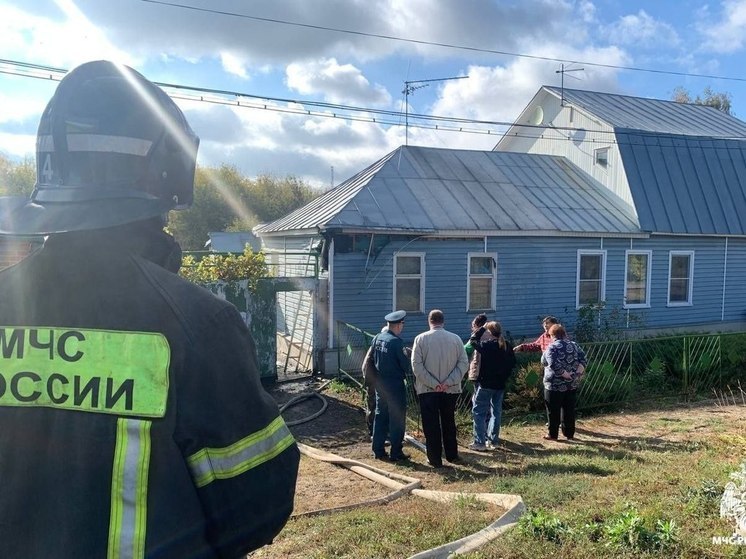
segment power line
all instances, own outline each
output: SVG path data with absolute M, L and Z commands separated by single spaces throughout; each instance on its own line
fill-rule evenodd
M 178 91 L 169 93 L 172 98 L 194 102 L 200 102 L 247 109 L 264 110 L 285 114 L 337 119 L 350 122 L 363 122 L 385 126 L 401 126 L 401 111 L 390 111 L 319 102 L 267 97 L 231 91 L 157 82 L 152 82 L 159 86 Z M 420 114 L 415 113 L 408 116 L 422 122 L 408 125 L 413 128 L 436 131 L 464 133 L 557 141 L 576 141 L 569 133 L 601 135 L 601 138 L 585 138 L 592 144 L 597 144 L 599 147 L 624 144 L 616 139 L 615 130 L 597 130 L 547 125 L 520 124 L 514 122 L 481 120 Z M 22 77 L 57 81 L 61 80 L 68 70 L 18 61 L 0 59 L 0 63 L 9 66 L 19 66 L 17 70 L 0 68 L 0 73 Z M 504 126 L 512 129 L 504 132 L 483 128 L 471 128 L 468 126 Z M 329 111 L 338 110 L 343 113 L 329 112 L 301 108 L 304 104 Z M 345 112 L 371 113 L 382 116 L 356 116 Z M 746 136 L 733 135 L 723 139 L 744 139 Z M 299 107 L 271 105 L 278 102 Z M 639 132 L 643 135 L 657 135 L 653 132 Z M 554 131 L 557 136 L 545 132 Z M 384 117 L 396 118 L 398 120 L 391 120 Z M 567 137 L 561 132 L 568 132 Z M 534 133 L 526 133 L 532 129 Z
M 208 102 L 229 105 L 265 109 L 269 108 L 261 105 L 252 105 L 242 100 L 247 99 L 300 105 L 338 111 L 366 113 L 401 119 L 402 111 L 389 110 L 287 98 L 264 96 L 229 90 L 193 86 L 161 82 L 153 82 L 158 86 L 172 90 L 194 92 L 199 96 L 179 97 L 187 100 Z M 57 68 L 24 62 L 5 59 L 0 59 L 0 65 L 21 67 L 19 71 L 5 69 L 0 66 L 0 73 L 25 77 L 58 81 L 67 73 L 66 69 Z M 416 120 L 432 122 L 442 122 L 456 124 L 512 127 L 517 124 L 511 121 L 501 121 L 485 120 L 416 113 L 409 113 L 408 117 Z M 229 102 L 224 99 L 211 99 L 203 94 L 235 98 Z M 285 109 L 281 112 L 294 112 L 298 114 L 312 114 L 306 110 L 291 111 Z M 525 124 L 520 126 L 527 128 L 546 128 L 538 125 Z M 380 118 L 370 118 L 370 122 L 384 123 Z M 573 127 L 555 127 L 572 131 L 578 130 Z M 604 130 L 590 131 L 602 134 L 612 133 Z M 401 125 L 400 122 L 384 122 L 388 125 Z M 443 126 L 432 125 L 436 129 L 443 129 Z M 482 132 L 484 133 L 501 134 L 498 132 Z M 323 116 L 318 111 L 314 116 Z M 335 113 L 332 117 L 342 117 Z
M 700 78 L 742 82 L 746 82 L 746 78 L 723 76 L 628 66 L 576 60 L 567 58 L 558 58 L 476 47 L 393 36 L 389 35 L 344 29 L 263 17 L 188 5 L 160 0 L 140 0 L 144 2 L 175 8 L 195 11 L 270 23 L 300 27 L 324 31 L 403 42 L 421 45 L 514 57 L 545 61 L 585 65 L 611 69 Z

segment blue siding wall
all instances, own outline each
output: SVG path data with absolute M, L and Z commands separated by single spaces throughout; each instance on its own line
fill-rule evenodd
M 621 320 L 633 327 L 654 328 L 711 326 L 722 321 L 740 321 L 746 318 L 746 239 L 729 237 L 725 307 L 723 301 L 726 238 L 656 236 L 648 239 L 561 237 L 492 237 L 487 240 L 486 252 L 497 253 L 497 309 L 487 315 L 501 322 L 514 338 L 533 337 L 541 332 L 540 319 L 547 314 L 556 315 L 572 329 L 577 317 L 576 302 L 577 250 L 606 250 L 606 295 L 607 309 L 615 308 L 621 311 Z M 482 239 L 417 240 L 406 239 L 391 242 L 374 258 L 362 253 L 335 254 L 333 282 L 335 317 L 370 331 L 377 331 L 383 323 L 383 316 L 392 310 L 393 282 L 393 257 L 395 252 L 425 252 L 425 313 L 409 313 L 403 336 L 408 341 L 427 328 L 426 312 L 439 307 L 446 315 L 446 327 L 464 337 L 468 336 L 470 323 L 475 313 L 466 310 L 468 252 L 481 253 L 486 248 Z M 623 310 L 625 274 L 625 252 L 629 250 L 652 250 L 650 308 Z M 694 251 L 693 306 L 667 306 L 670 250 Z

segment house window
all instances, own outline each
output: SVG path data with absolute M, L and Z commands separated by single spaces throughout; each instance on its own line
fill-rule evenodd
M 494 310 L 496 279 L 496 254 L 476 253 L 470 253 L 468 256 L 468 283 L 467 306 L 467 311 L 479 311 Z
M 692 305 L 693 262 L 694 258 L 694 251 L 670 251 L 669 257 L 668 306 Z
M 412 312 L 423 312 L 424 306 L 424 253 L 400 253 L 395 256 L 394 271 L 394 310 L 400 309 Z
M 594 150 L 595 163 L 605 168 L 608 166 L 608 162 L 609 148 L 605 147 L 606 148 L 601 148 Z
M 625 308 L 646 307 L 650 307 L 650 264 L 652 255 L 651 251 L 626 251 L 625 290 Z
M 601 303 L 605 298 L 605 261 L 606 255 L 605 251 L 590 251 L 580 250 L 578 254 L 577 287 L 576 295 L 578 308 L 588 305 L 595 305 Z

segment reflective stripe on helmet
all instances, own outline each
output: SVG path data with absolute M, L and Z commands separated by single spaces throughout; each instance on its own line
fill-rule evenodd
M 146 156 L 153 145 L 152 141 L 138 138 L 119 136 L 94 134 L 67 134 L 66 139 L 68 152 L 93 152 L 116 153 L 125 155 Z M 40 152 L 54 152 L 54 140 L 52 135 L 39 136 L 37 147 Z
M 117 434 L 112 475 L 111 494 L 111 505 L 107 559 L 136 559 L 143 558 L 145 554 L 145 546 L 147 511 L 148 474 L 151 452 L 150 428 L 152 422 L 148 421 L 120 418 L 117 422 Z
M 277 418 L 264 428 L 250 435 L 227 447 L 221 448 L 206 448 L 199 451 L 188 458 L 188 464 L 197 487 L 202 487 L 218 479 L 227 479 L 239 475 L 272 459 L 294 443 L 294 439 L 281 416 Z

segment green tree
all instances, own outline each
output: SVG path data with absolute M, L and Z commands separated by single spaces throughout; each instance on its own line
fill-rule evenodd
M 16 163 L 12 161 L 7 157 L 0 154 L 0 195 L 30 195 L 35 183 L 36 173 L 34 159 L 29 157 L 25 158 L 20 162 Z
M 195 179 L 194 201 L 191 208 L 184 211 L 171 213 L 168 227 L 185 250 L 203 250 L 210 231 L 243 231 L 250 230 L 260 222 L 268 222 L 283 216 L 313 199 L 319 194 L 301 180 L 294 177 L 278 179 L 268 175 L 263 175 L 254 180 L 244 177 L 234 166 L 222 165 L 216 168 L 212 167 L 198 168 Z
M 261 222 L 271 222 L 306 204 L 318 196 L 319 192 L 315 190 L 298 178 L 290 176 L 283 179 L 278 179 L 270 175 L 261 175 L 249 183 L 248 204 Z
M 252 219 L 246 203 L 247 181 L 234 166 L 222 165 L 218 167 L 199 167 L 195 173 L 194 199 L 191 209 L 170 213 L 168 228 L 185 250 L 203 250 L 210 231 L 222 231 L 243 214 L 248 222 Z
M 729 115 L 733 115 L 732 110 L 732 97 L 730 93 L 724 92 L 715 92 L 709 86 L 705 87 L 701 96 L 699 95 L 692 99 L 690 92 L 682 86 L 678 86 L 674 89 L 671 100 L 680 103 L 691 103 L 700 105 L 711 106 Z

